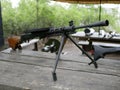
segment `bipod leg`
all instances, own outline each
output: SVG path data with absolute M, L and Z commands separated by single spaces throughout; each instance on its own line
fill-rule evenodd
M 66 35 L 68 39 L 69 38 L 81 51 L 93 62 L 93 63 L 96 69 L 97 67 L 98 69 L 98 66 L 96 62 L 95 63 L 94 59 L 92 59 L 90 55 L 84 51 L 85 50 L 81 48 L 69 35 Z
M 57 81 L 56 69 L 58 64 L 59 58 L 60 60 L 60 55 L 64 46 L 65 40 L 66 42 L 67 37 L 63 34 L 61 40 L 60 47 L 58 51 L 58 53 L 56 57 L 56 60 L 54 68 L 52 74 L 54 82 L 55 81 Z

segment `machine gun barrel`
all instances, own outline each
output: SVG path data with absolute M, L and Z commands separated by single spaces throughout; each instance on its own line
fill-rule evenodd
M 88 28 L 94 27 L 107 26 L 109 25 L 109 21 L 107 20 L 103 21 L 102 21 L 91 24 L 82 26 L 75 27 L 75 29 L 86 28 L 87 28 L 90 27 Z

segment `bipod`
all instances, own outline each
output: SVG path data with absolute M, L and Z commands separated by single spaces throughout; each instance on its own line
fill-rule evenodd
M 95 59 L 92 59 L 90 55 L 84 51 L 85 50 L 81 48 L 69 35 L 65 33 L 63 33 L 62 36 L 59 50 L 58 51 L 58 55 L 57 53 L 55 65 L 52 73 L 53 79 L 55 81 L 57 81 L 56 69 L 57 69 L 58 62 L 60 59 L 60 55 L 64 47 L 66 39 L 67 40 L 68 39 L 74 43 L 72 44 L 74 44 L 87 56 L 93 63 L 96 69 L 98 67 L 97 63 L 93 60 Z

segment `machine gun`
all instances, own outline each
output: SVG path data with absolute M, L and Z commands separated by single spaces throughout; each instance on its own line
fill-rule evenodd
M 57 35 L 61 35 L 62 37 L 61 36 L 61 41 L 59 49 L 57 55 L 55 65 L 52 73 L 53 77 L 53 80 L 56 81 L 57 79 L 56 73 L 56 69 L 58 64 L 58 60 L 59 62 L 61 52 L 64 46 L 64 44 L 66 40 L 67 39 L 68 39 L 74 43 L 85 55 L 89 58 L 94 65 L 96 69 L 98 66 L 96 62 L 95 62 L 93 58 L 82 49 L 70 36 L 70 34 L 76 33 L 74 32 L 78 29 L 85 28 L 98 27 L 103 26 L 107 26 L 109 25 L 109 21 L 107 20 L 104 21 L 102 21 L 95 23 L 91 24 L 82 26 L 76 26 L 78 27 L 74 26 L 74 25 L 73 21 L 71 21 L 69 22 L 69 26 L 67 27 L 53 28 L 47 27 L 49 28 L 42 28 L 29 30 L 25 32 L 25 33 L 20 36 L 20 38 L 15 38 L 17 39 L 11 38 L 13 39 L 9 40 L 9 44 L 13 50 L 14 50 L 18 49 L 16 48 L 21 49 L 20 43 L 21 44 L 22 42 L 29 41 L 31 39 L 38 37 L 41 39 L 46 37 L 48 36 Z M 15 42 L 12 44 L 10 43 Z

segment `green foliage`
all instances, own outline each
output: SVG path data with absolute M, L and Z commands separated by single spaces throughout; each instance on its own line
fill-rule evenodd
M 14 17 L 15 11 L 12 7 L 12 5 L 10 1 L 6 0 L 7 1 L 2 1 L 5 3 L 2 3 L 2 10 L 3 22 L 3 26 L 4 32 L 11 33 L 12 29 L 13 26 L 14 28 Z M 6 33 L 5 34 L 6 36 Z
M 8 37 L 12 33 L 21 34 L 23 31 L 28 30 L 33 28 L 50 27 L 61 27 L 68 26 L 68 22 L 71 20 L 75 21 L 75 25 L 84 25 L 99 21 L 99 8 L 94 8 L 94 5 L 84 5 L 72 4 L 68 7 L 70 8 L 66 8 L 56 3 L 53 5 L 50 4 L 50 0 L 20 0 L 19 5 L 18 7 L 13 8 L 11 2 L 8 0 L 2 0 L 2 10 L 3 22 L 3 26 L 5 37 Z M 101 20 L 106 20 L 107 18 L 110 22 L 110 26 L 108 27 L 104 27 L 100 29 L 104 29 L 107 31 L 114 30 L 119 31 L 120 29 L 120 25 L 117 24 L 120 22 L 117 22 L 120 17 L 116 16 L 114 16 L 118 13 L 117 10 L 113 9 L 111 13 L 106 10 L 107 9 L 102 8 L 101 16 Z M 98 28 L 94 28 L 97 30 L 98 30 Z

